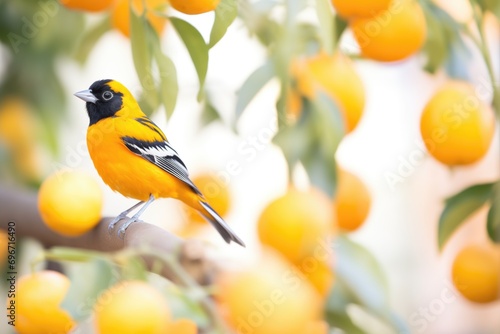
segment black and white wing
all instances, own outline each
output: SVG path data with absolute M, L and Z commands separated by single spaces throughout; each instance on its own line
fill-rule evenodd
M 160 168 L 174 176 L 185 183 L 193 189 L 197 194 L 201 195 L 201 193 L 192 182 L 189 177 L 187 168 L 176 152 L 167 141 L 143 141 L 135 138 L 127 137 L 122 137 L 123 142 L 130 151 L 149 161 Z

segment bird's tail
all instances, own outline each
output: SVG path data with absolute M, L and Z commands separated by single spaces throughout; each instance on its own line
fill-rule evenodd
M 229 243 L 233 241 L 244 247 L 246 247 L 244 243 L 232 230 L 228 225 L 217 213 L 209 204 L 201 200 L 200 199 L 199 203 L 203 209 L 200 213 L 219 233 L 226 242 Z

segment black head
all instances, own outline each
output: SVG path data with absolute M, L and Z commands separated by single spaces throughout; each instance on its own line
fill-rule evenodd
M 74 94 L 76 96 L 87 102 L 86 107 L 89 116 L 90 122 L 89 126 L 96 123 L 102 119 L 114 116 L 123 106 L 123 93 L 112 88 L 114 81 L 108 79 L 106 80 L 100 80 L 93 83 L 88 90 L 81 91 Z

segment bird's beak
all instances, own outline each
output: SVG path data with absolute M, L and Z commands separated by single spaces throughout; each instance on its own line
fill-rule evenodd
M 74 93 L 75 96 L 87 102 L 94 103 L 98 100 L 92 93 L 91 90 L 84 90 Z

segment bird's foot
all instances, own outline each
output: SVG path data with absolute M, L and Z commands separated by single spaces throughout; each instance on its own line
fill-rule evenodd
M 118 236 L 120 239 L 124 239 L 125 233 L 128 228 L 132 223 L 137 222 L 144 222 L 138 218 L 134 216 L 134 217 L 131 218 L 120 227 L 118 231 Z
M 117 216 L 109 223 L 108 228 L 108 233 L 111 234 L 113 233 L 114 228 L 118 222 L 122 219 L 126 217 L 126 215 L 123 215 L 121 214 Z

